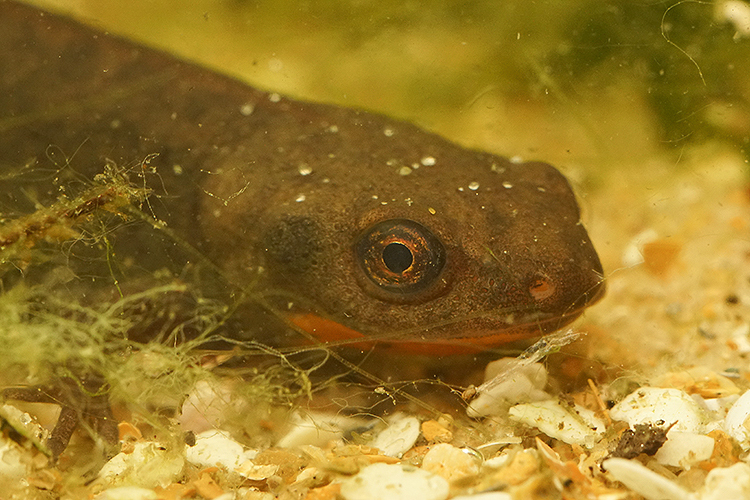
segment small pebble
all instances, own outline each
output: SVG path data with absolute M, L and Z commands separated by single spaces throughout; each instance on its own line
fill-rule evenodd
M 655 455 L 658 462 L 665 465 L 688 469 L 700 462 L 709 459 L 713 452 L 715 442 L 713 438 L 700 434 L 688 432 L 683 432 L 671 430 L 667 435 L 667 439 Z
M 501 492 L 489 492 L 473 495 L 464 495 L 453 497 L 452 500 L 513 500 L 513 497 L 509 493 Z
M 377 463 L 364 468 L 356 475 L 343 481 L 341 485 L 341 496 L 346 500 L 444 500 L 448 498 L 449 492 L 449 485 L 447 481 L 439 476 L 418 468 L 406 465 Z
M 727 413 L 724 422 L 724 428 L 727 433 L 738 442 L 741 448 L 746 451 L 750 448 L 750 430 L 748 430 L 747 423 L 750 423 L 750 391 L 746 391 L 731 407 Z
M 567 443 L 579 445 L 590 448 L 594 446 L 605 429 L 605 425 L 603 421 L 596 417 L 592 411 L 579 406 L 575 406 L 575 415 L 567 408 L 563 406 L 556 400 L 548 400 L 517 405 L 509 409 L 509 417 L 513 420 L 538 429 L 549 436 Z
M 118 453 L 103 466 L 98 475 L 96 482 L 105 486 L 117 486 L 122 485 L 137 486 L 148 488 L 159 486 L 165 486 L 178 480 L 181 476 L 185 461 L 182 456 L 173 451 L 168 450 L 157 442 L 144 441 L 135 443 L 132 453 Z
M 611 458 L 603 461 L 602 466 L 612 477 L 643 497 L 647 500 L 697 500 L 696 496 L 669 479 L 649 469 L 636 460 L 630 460 L 619 458 Z
M 385 455 L 393 457 L 401 457 L 404 453 L 412 448 L 420 434 L 420 424 L 417 418 L 410 416 L 404 416 L 400 415 L 391 419 L 389 427 L 379 433 L 369 445 L 381 450 Z
M 647 424 L 665 428 L 675 423 L 672 429 L 676 431 L 684 431 L 698 433 L 703 433 L 709 417 L 700 406 L 685 392 L 675 389 L 668 389 L 652 387 L 642 387 L 627 396 L 623 400 L 610 410 L 611 419 L 625 421 L 632 427 L 638 424 Z
M 186 457 L 189 462 L 199 467 L 203 468 L 217 466 L 222 466 L 230 470 L 234 470 L 258 453 L 254 450 L 246 451 L 242 445 L 236 441 L 227 433 L 216 430 L 206 431 L 196 436 L 196 443 L 193 447 L 186 446 Z
M 545 367 L 539 363 L 533 363 L 525 365 L 519 365 L 516 358 L 502 358 L 488 364 L 485 370 L 485 381 L 490 381 L 497 377 L 505 377 L 489 389 L 484 391 L 471 401 L 467 409 L 467 414 L 473 418 L 505 414 L 509 406 L 518 403 L 531 402 L 549 399 L 550 395 L 543 390 L 546 386 L 548 374 Z
M 430 449 L 423 458 L 422 469 L 440 476 L 452 483 L 478 474 L 480 469 L 480 464 L 475 458 L 456 447 L 446 443 L 442 443 L 430 447 Z
M 160 498 L 154 490 L 139 487 L 125 486 L 106 490 L 94 497 L 94 500 L 154 500 Z
M 714 468 L 708 474 L 701 492 L 700 500 L 716 500 L 745 499 L 750 498 L 750 465 L 741 462 L 726 468 Z

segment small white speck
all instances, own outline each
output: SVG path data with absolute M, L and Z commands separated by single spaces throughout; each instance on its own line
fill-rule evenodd
M 419 168 L 420 166 L 420 164 L 415 162 L 411 164 L 411 168 L 415 170 Z
M 276 93 L 270 93 L 268 97 L 271 102 L 277 103 L 281 101 L 281 97 L 280 94 Z
M 177 164 L 176 164 L 172 167 L 173 169 L 173 173 L 178 176 L 183 174 L 183 169 L 181 165 Z
M 295 200 L 297 202 L 302 202 L 306 200 L 306 198 L 305 194 L 299 194 Z
M 458 187 L 458 191 L 463 192 L 464 190 L 464 188 L 462 187 Z
M 413 204 L 414 203 L 412 199 L 410 198 L 406 198 L 405 201 L 407 205 L 411 207 Z
M 420 159 L 420 161 L 422 165 L 427 166 L 432 166 L 436 164 L 436 160 L 434 157 L 430 156 L 426 156 Z
M 386 201 L 381 201 L 381 205 L 386 205 L 389 203 Z
M 546 188 L 545 188 L 541 186 L 537 187 L 537 190 L 541 192 L 546 192 Z
M 513 187 L 512 183 L 508 182 L 509 181 L 504 181 L 502 184 L 503 187 L 507 189 L 509 189 Z
M 376 195 L 372 195 L 372 199 L 375 200 L 377 200 L 379 198 L 378 195 L 374 194 Z
M 253 103 L 244 103 L 240 108 L 240 113 L 244 116 L 248 116 L 252 114 L 254 110 L 254 106 L 255 107 Z
M 523 163 L 523 158 L 519 156 L 514 156 L 510 158 L 509 157 L 509 161 L 512 163 L 517 164 Z
M 430 207 L 428 207 L 428 212 L 433 215 L 437 214 L 436 213 L 436 210 L 434 208 Z
M 406 176 L 412 173 L 413 169 L 407 166 L 402 166 L 398 171 L 399 175 L 404 176 Z
M 478 190 L 480 186 L 478 182 L 474 181 L 468 185 L 468 188 L 473 191 L 477 191 Z
M 337 125 L 332 125 L 328 127 L 327 127 L 326 131 L 330 133 L 338 133 L 339 129 Z
M 121 122 L 119 119 L 115 119 L 110 122 L 110 127 L 113 129 L 117 129 L 121 126 Z
M 221 210 L 219 209 L 215 209 L 212 213 L 212 214 L 215 218 L 219 218 L 221 215 Z
M 294 307 L 294 303 L 292 302 L 288 302 L 287 305 L 288 310 L 290 310 Z
M 327 177 L 322 180 L 322 183 L 326 183 L 324 184 L 330 183 L 330 178 L 327 178 Z
M 384 135 L 387 137 L 392 137 L 394 134 L 395 136 L 395 130 L 391 128 L 385 128 L 383 131 Z
M 303 176 L 306 176 L 311 174 L 313 170 L 310 166 L 304 163 L 303 163 L 299 165 L 298 170 L 299 174 Z
M 177 113 L 175 112 L 173 112 L 170 117 L 172 121 L 177 119 Z

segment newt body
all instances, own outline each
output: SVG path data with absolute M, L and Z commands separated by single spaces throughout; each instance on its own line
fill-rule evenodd
M 540 162 L 514 163 L 500 156 L 468 150 L 409 124 L 362 111 L 287 99 L 69 21 L 6 1 L 0 1 L 0 44 L 5 71 L 0 74 L 0 144 L 4 171 L 31 164 L 36 171 L 59 171 L 61 151 L 74 168 L 93 174 L 108 160 L 128 166 L 147 157 L 165 191 L 152 205 L 156 216 L 211 260 L 238 290 L 253 282 L 269 302 L 287 310 L 291 320 L 322 339 L 367 339 L 424 349 L 438 345 L 484 348 L 553 331 L 572 321 L 604 292 L 601 263 L 582 224 L 574 195 L 566 179 L 552 166 Z M 166 258 L 156 243 L 130 241 L 133 256 L 144 264 Z M 12 179 L 4 182 L 4 205 L 22 202 Z M 39 194 L 53 200 L 55 191 Z

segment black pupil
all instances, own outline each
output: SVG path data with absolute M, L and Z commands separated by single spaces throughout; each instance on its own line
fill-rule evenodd
M 383 250 L 383 261 L 389 270 L 394 273 L 401 273 L 410 267 L 413 262 L 413 256 L 410 250 L 404 245 L 400 243 L 389 243 Z

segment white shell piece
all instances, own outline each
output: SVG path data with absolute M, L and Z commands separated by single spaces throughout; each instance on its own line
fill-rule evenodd
M 602 467 L 616 480 L 648 500 L 697 500 L 698 497 L 672 481 L 647 468 L 638 461 L 619 458 L 609 458 L 602 463 Z
M 153 490 L 139 487 L 127 486 L 125 487 L 119 487 L 106 490 L 96 496 L 94 500 L 155 500 L 160 497 Z
M 610 410 L 610 417 L 616 420 L 625 421 L 632 427 L 638 424 L 648 424 L 663 428 L 675 423 L 671 430 L 703 433 L 709 416 L 684 390 L 650 387 L 642 387 L 627 396 L 623 400 Z
M 117 486 L 137 486 L 148 488 L 159 486 L 165 486 L 175 481 L 180 477 L 185 462 L 183 457 L 172 451 L 167 450 L 158 443 L 145 441 L 135 443 L 132 453 L 119 453 L 104 465 L 98 475 L 97 482 L 104 485 Z
M 420 423 L 417 417 L 398 415 L 391 419 L 389 426 L 378 434 L 369 445 L 381 450 L 385 455 L 393 457 L 400 457 L 407 451 L 413 447 L 420 434 Z
M 741 462 L 726 468 L 714 468 L 708 473 L 701 491 L 701 500 L 722 500 L 750 498 L 750 465 Z
M 471 401 L 467 409 L 468 417 L 477 418 L 492 415 L 504 414 L 509 406 L 519 403 L 539 401 L 552 397 L 543 390 L 547 382 L 547 370 L 541 363 L 533 363 L 526 365 L 520 365 L 516 358 L 502 358 L 488 364 L 485 370 L 485 381 L 490 380 L 505 370 L 511 369 L 513 364 L 517 365 L 509 374 L 507 379 L 480 393 L 475 399 Z
M 229 470 L 233 470 L 237 468 L 246 461 L 253 458 L 257 455 L 257 451 L 253 450 L 245 450 L 244 446 L 233 439 L 228 433 L 217 430 L 206 431 L 196 436 L 196 441 L 194 446 L 186 446 L 186 457 L 189 462 L 199 467 L 223 466 Z
M 447 481 L 441 477 L 418 468 L 406 465 L 377 463 L 364 468 L 356 475 L 343 481 L 341 485 L 341 496 L 346 500 L 444 500 L 448 498 L 449 492 L 449 486 Z
M 747 427 L 747 424 L 750 424 L 750 391 L 746 391 L 732 406 L 727 413 L 724 422 L 724 427 L 727 433 L 738 442 L 742 449 L 746 451 L 750 448 L 750 431 Z
M 715 443 L 714 439 L 708 436 L 700 434 L 670 430 L 667 436 L 667 440 L 657 452 L 654 456 L 660 464 L 688 469 L 699 462 L 709 459 L 713 451 Z
M 573 414 L 556 400 L 548 400 L 517 405 L 509 409 L 509 417 L 513 420 L 538 429 L 549 436 L 567 443 L 579 445 L 592 448 L 605 428 L 604 422 L 598 418 L 589 410 L 579 406 L 574 407 L 577 415 Z
M 303 415 L 295 414 L 292 421 L 293 427 L 278 441 L 277 446 L 283 448 L 294 448 L 305 445 L 324 446 L 329 442 L 341 438 L 345 432 L 365 424 L 365 420 L 361 419 L 330 414 L 308 412 Z

